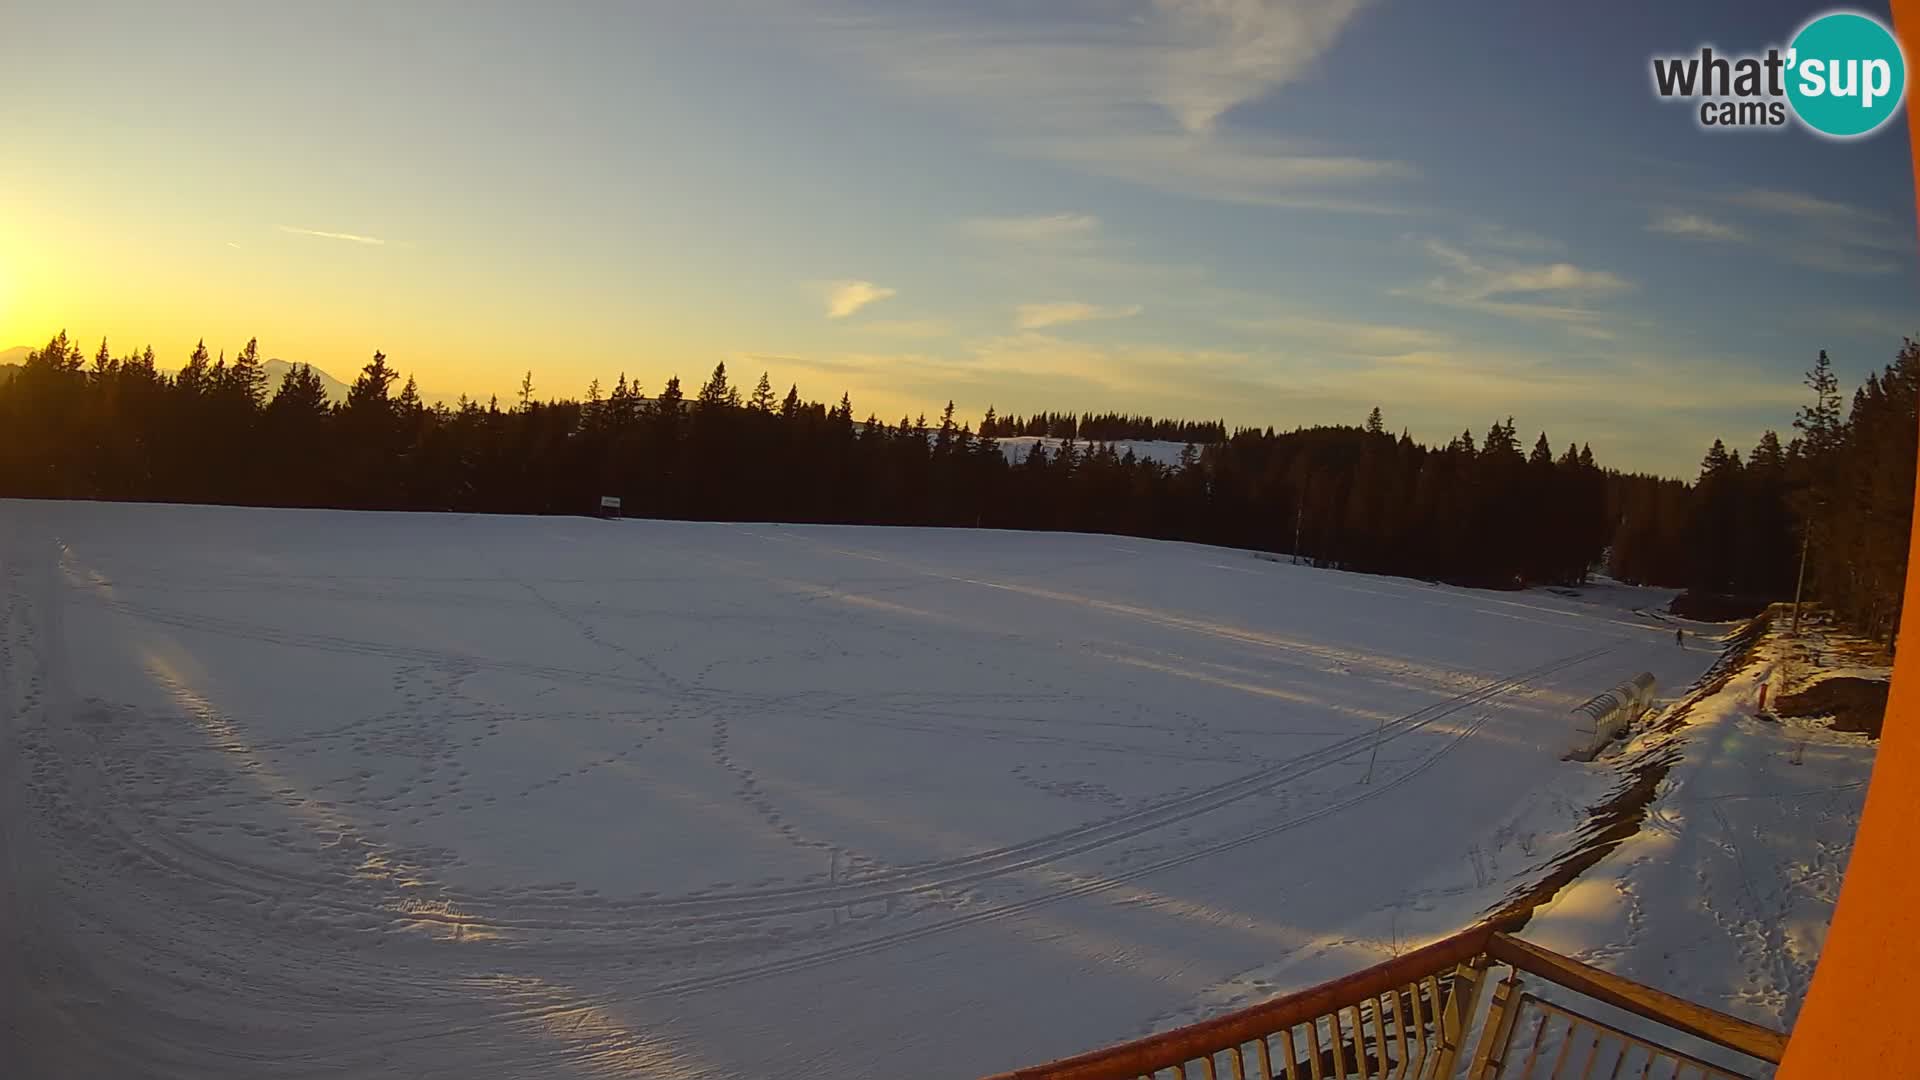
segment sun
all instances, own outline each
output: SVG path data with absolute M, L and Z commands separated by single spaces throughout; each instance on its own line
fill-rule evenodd
M 29 298 L 24 276 L 14 271 L 14 264 L 0 252 L 0 352 L 29 343 L 39 329 L 28 307 Z

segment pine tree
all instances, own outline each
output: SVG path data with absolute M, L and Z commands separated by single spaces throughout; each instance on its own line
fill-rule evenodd
M 972 449 L 979 459 L 992 465 L 1004 465 L 1005 461 L 998 440 L 999 425 L 996 419 L 993 408 L 989 406 L 973 445 Z
M 409 374 L 401 392 L 395 402 L 395 411 L 404 417 L 416 417 L 425 410 L 413 376 Z
M 95 380 L 110 378 L 117 373 L 120 365 L 118 361 L 112 357 L 108 345 L 107 340 L 104 336 L 94 358 L 91 374 Z
M 174 385 L 180 392 L 192 396 L 198 396 L 209 391 L 210 355 L 203 338 L 197 344 L 188 361 L 175 378 Z
M 955 403 L 950 399 L 946 404 L 935 436 L 934 451 L 937 455 L 944 457 L 952 448 L 956 430 L 954 419 Z
M 654 403 L 654 412 L 661 417 L 670 418 L 678 417 L 683 408 L 683 395 L 677 375 L 670 376 L 662 392 Z
M 603 412 L 604 425 L 612 432 L 625 432 L 637 422 L 640 412 L 640 403 L 637 388 L 629 382 L 623 370 L 619 375 L 614 389 L 609 396 Z
M 258 339 L 249 339 L 226 374 L 226 389 L 249 411 L 257 410 L 265 400 L 266 376 L 258 356 Z
M 747 406 L 754 411 L 764 414 L 772 413 L 774 406 L 774 399 L 767 372 L 763 371 L 753 391 Z
M 728 381 L 725 362 L 721 361 L 717 365 L 709 379 L 700 389 L 696 399 L 698 408 L 704 411 L 712 411 L 721 409 L 727 406 L 732 392 Z
M 1550 465 L 1554 462 L 1550 443 L 1544 430 L 1540 435 L 1529 457 L 1529 465 Z
M 392 382 L 396 379 L 397 373 L 387 365 L 385 353 L 376 350 L 372 359 L 363 369 L 349 389 L 345 403 L 345 410 L 350 414 L 389 413 L 391 405 L 389 395 Z
M 302 364 L 287 368 L 280 385 L 267 408 L 276 420 L 289 421 L 296 415 L 314 418 L 323 416 L 330 412 L 324 385 L 309 365 Z
M 1814 402 L 1800 408 L 1793 425 L 1801 434 L 1804 455 L 1817 458 L 1833 450 L 1839 441 L 1842 417 L 1837 378 L 1825 349 L 1819 351 L 1815 366 L 1805 374 L 1804 384 L 1814 392 Z

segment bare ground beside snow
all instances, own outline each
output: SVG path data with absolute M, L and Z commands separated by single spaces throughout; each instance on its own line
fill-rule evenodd
M 1611 586 L 1578 596 L 1485 593 L 1277 564 L 1218 549 L 1099 536 L 42 503 L 0 503 L 0 1032 L 32 1077 L 883 1076 L 902 1069 L 960 1078 L 1069 1053 L 1338 973 L 1459 928 L 1549 868 L 1614 781 L 1610 767 L 1560 762 L 1568 707 L 1644 668 L 1671 701 L 1715 659 L 1710 647 L 1675 648 L 1659 595 Z M 1741 727 L 1716 740 L 1704 727 L 1675 776 L 1712 807 L 1659 800 L 1686 858 L 1749 868 L 1712 877 L 1711 911 L 1664 854 L 1595 870 L 1624 906 L 1591 904 L 1577 887 L 1538 922 L 1557 942 L 1660 984 L 1656 942 L 1684 941 L 1703 962 L 1738 963 L 1749 1013 L 1788 1002 L 1857 814 L 1860 744 L 1818 741 L 1791 767 L 1824 797 L 1742 780 L 1761 739 Z M 1724 848 L 1691 824 L 1717 814 L 1774 846 Z M 1795 884 L 1757 900 L 1768 867 L 1792 865 Z
M 1786 617 L 1777 616 L 1735 669 L 1668 723 L 1654 722 L 1614 757 L 1625 767 L 1655 759 L 1672 760 L 1638 830 L 1537 913 L 1524 932 L 1526 938 L 1681 996 L 1777 1029 L 1790 1030 L 1812 979 L 1859 822 L 1875 753 L 1872 739 L 1831 729 L 1827 717 L 1779 718 L 1760 707 L 1763 686 L 1772 704 L 1841 666 L 1854 677 L 1888 678 L 1889 670 L 1823 622 L 1809 621 L 1801 638 L 1789 637 Z

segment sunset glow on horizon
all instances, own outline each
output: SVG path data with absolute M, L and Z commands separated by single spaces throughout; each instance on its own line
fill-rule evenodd
M 904 413 L 1116 410 L 1267 426 L 1357 423 L 1370 407 L 1429 442 L 1504 418 L 1627 467 L 1690 476 L 1713 434 L 1740 448 L 1791 423 L 1805 367 L 1825 347 L 1850 387 L 1914 333 L 1914 232 L 1903 130 L 1844 145 L 1796 132 L 1707 135 L 1647 91 L 1647 41 L 1764 48 L 1805 14 L 1792 4 L 1713 4 L 1666 12 L 1438 10 L 1407 3 L 1164 0 L 1048 6 L 726 0 L 599 10 L 427 4 L 300 11 L 241 5 L 76 4 L 0 14 L 16 61 L 0 115 L 10 167 L 0 174 L 0 348 L 41 345 L 58 330 L 121 354 L 151 343 L 162 367 L 178 368 L 198 340 L 231 355 L 246 342 L 349 381 L 377 348 L 433 396 L 509 397 L 529 370 L 539 397 L 577 397 L 624 374 L 651 394 L 672 374 L 694 386 L 722 360 L 739 382 L 759 377 L 893 421 Z M 1500 66 L 1460 63 L 1484 53 L 1497 26 Z

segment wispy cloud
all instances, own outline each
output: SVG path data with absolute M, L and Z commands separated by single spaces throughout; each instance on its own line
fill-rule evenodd
M 1093 215 L 1081 213 L 1056 213 L 1024 216 L 974 218 L 961 223 L 967 233 L 986 239 L 1019 244 L 1046 244 L 1083 241 L 1092 238 L 1100 228 L 1100 220 Z
M 877 285 L 865 280 L 842 280 L 829 283 L 826 298 L 826 314 L 829 319 L 842 319 L 850 316 L 869 305 L 897 295 L 896 289 Z
M 1485 299 L 1519 293 L 1570 292 L 1591 293 L 1620 291 L 1631 287 L 1628 282 L 1609 271 L 1583 269 L 1570 263 L 1530 264 L 1484 261 L 1456 247 L 1435 240 L 1427 242 L 1427 250 L 1435 258 L 1459 273 L 1458 277 L 1445 282 L 1445 289 L 1468 299 Z
M 1647 227 L 1647 231 L 1727 243 L 1745 243 L 1749 240 L 1742 231 L 1731 225 L 1695 213 L 1669 212 L 1658 213 Z
M 1749 220 L 1747 227 L 1738 229 L 1738 240 L 1774 258 L 1820 272 L 1870 276 L 1897 273 L 1913 258 L 1914 240 L 1910 229 L 1885 214 L 1803 192 L 1779 189 L 1749 188 L 1732 192 L 1719 199 L 1725 207 L 1743 213 Z
M 1732 205 L 1773 214 L 1830 221 L 1851 220 L 1884 220 L 1882 215 L 1847 204 L 1801 192 L 1777 189 L 1748 188 L 1732 194 L 1725 200 Z
M 1301 315 L 1278 315 L 1249 319 L 1229 319 L 1225 325 L 1282 344 L 1302 345 L 1329 356 L 1383 357 L 1439 348 L 1448 342 L 1447 335 L 1419 327 Z
M 1223 114 L 1303 75 L 1334 42 L 1366 0 L 1155 0 L 1155 8 L 1164 18 L 1166 37 L 1154 77 L 1156 100 L 1176 116 L 1188 132 L 1211 132 Z
M 1012 154 L 1048 159 L 1098 175 L 1191 197 L 1264 205 L 1378 211 L 1391 204 L 1350 190 L 1355 183 L 1411 176 L 1410 167 L 1235 128 L 1231 114 L 1238 107 L 1263 101 L 1308 75 L 1369 0 L 1155 0 L 1143 9 L 1077 4 L 1023 6 L 1018 20 L 996 18 L 989 8 L 973 5 L 882 6 L 866 0 L 737 0 L 786 20 L 793 40 L 846 56 L 853 66 L 943 103 L 954 103 L 989 118 L 989 144 Z
M 1876 276 L 1897 273 L 1902 266 L 1898 261 L 1852 248 L 1822 245 L 1816 241 L 1797 245 L 1785 252 L 1785 258 L 1797 265 L 1822 272 L 1865 276 Z
M 1602 317 L 1590 304 L 1598 298 L 1632 289 L 1632 283 L 1609 271 L 1584 268 L 1567 262 L 1525 263 L 1509 259 L 1478 256 L 1439 240 L 1426 241 L 1427 254 L 1444 266 L 1446 271 L 1415 288 L 1395 290 L 1394 294 L 1510 318 L 1586 325 Z
M 1467 236 L 1473 246 L 1487 249 L 1520 254 L 1552 252 L 1561 250 L 1563 246 L 1561 242 L 1549 236 L 1536 232 L 1491 222 L 1476 222 L 1467 227 Z
M 1414 168 L 1401 162 L 1338 154 L 1304 141 L 1255 136 L 1178 132 L 1087 134 L 1028 139 L 1008 144 L 1026 154 L 1071 165 L 1091 174 L 1134 183 L 1175 194 L 1191 195 L 1222 202 L 1363 213 L 1404 213 L 1406 208 L 1388 201 L 1354 195 L 1354 184 L 1416 176 Z
M 1127 318 L 1139 315 L 1142 309 L 1139 305 L 1108 307 L 1075 301 L 1050 302 L 1023 304 L 1016 307 L 1016 325 L 1025 330 L 1094 320 Z
M 290 234 L 318 238 L 351 242 L 364 245 L 379 246 L 385 245 L 386 241 L 382 238 L 349 233 L 309 229 L 281 224 L 276 226 L 278 230 Z
M 1812 329 L 1823 334 L 1833 332 L 1866 338 L 1877 338 L 1891 346 L 1904 338 L 1920 339 L 1920 315 L 1913 312 L 1842 305 L 1806 309 L 1791 315 L 1783 321 L 1785 325 L 1801 330 Z

